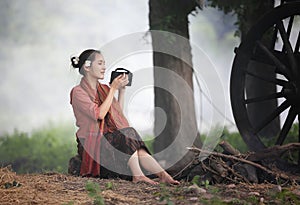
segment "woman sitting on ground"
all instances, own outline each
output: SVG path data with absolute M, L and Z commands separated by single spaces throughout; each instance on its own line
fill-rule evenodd
M 157 184 L 159 183 L 151 179 L 144 174 L 143 169 L 157 176 L 161 182 L 172 184 L 179 184 L 179 182 L 171 177 L 158 163 L 151 155 L 141 138 L 134 128 L 130 127 L 128 122 L 122 110 L 124 99 L 125 86 L 129 83 L 127 74 L 121 75 L 114 79 L 110 86 L 99 83 L 98 80 L 104 79 L 105 69 L 106 71 L 105 61 L 102 55 L 98 50 L 89 49 L 82 52 L 79 57 L 72 57 L 71 62 L 73 67 L 78 69 L 83 76 L 79 84 L 72 89 L 71 94 L 71 103 L 76 120 L 76 124 L 79 128 L 76 134 L 78 145 L 78 153 L 81 159 L 80 176 L 108 178 L 118 178 L 130 180 L 134 182 L 146 182 L 152 184 Z M 113 96 L 118 91 L 118 100 Z

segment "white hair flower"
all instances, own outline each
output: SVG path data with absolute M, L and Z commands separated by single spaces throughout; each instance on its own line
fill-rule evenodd
M 91 65 L 91 61 L 90 60 L 86 60 L 85 62 L 85 66 L 88 67 L 92 66 Z
M 72 59 L 74 64 L 77 65 L 78 65 L 79 61 L 79 57 L 75 57 Z

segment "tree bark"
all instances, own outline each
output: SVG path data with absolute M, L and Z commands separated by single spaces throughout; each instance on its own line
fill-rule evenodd
M 193 90 L 193 82 L 192 78 L 193 74 L 191 48 L 190 43 L 178 44 L 171 36 L 166 36 L 162 39 L 152 35 L 153 56 L 154 68 L 154 78 L 155 108 L 160 108 L 165 112 L 165 118 L 161 117 L 161 109 L 155 109 L 155 125 L 154 132 L 156 137 L 153 145 L 155 153 L 161 152 L 167 148 L 177 138 L 178 142 L 184 142 L 187 137 L 194 137 L 190 135 L 198 134 L 195 112 L 193 93 L 187 92 L 185 88 L 177 84 L 171 74 L 174 72 L 187 83 L 190 89 Z M 189 39 L 188 24 L 188 15 L 196 6 L 195 2 L 191 1 L 181 0 L 175 2 L 171 0 L 149 0 L 150 12 L 149 16 L 150 24 L 150 30 L 158 30 L 171 32 Z M 193 153 L 186 154 L 180 161 L 173 164 L 168 164 L 174 162 L 174 154 L 179 152 L 186 151 L 185 143 L 176 143 L 172 152 L 167 152 L 160 156 L 158 154 L 158 160 L 165 160 L 167 169 L 171 166 L 173 167 L 168 170 L 175 173 L 191 161 L 194 155 Z M 162 45 L 181 52 L 176 57 L 166 53 L 157 52 Z M 198 147 L 201 145 L 199 135 L 193 144 Z M 188 60 L 188 62 L 183 62 L 181 56 Z M 166 69 L 169 72 L 161 72 L 162 68 Z M 165 119 L 165 126 L 162 128 L 163 119 Z M 171 93 L 170 90 L 175 90 L 177 93 Z M 179 104 L 178 100 L 182 101 Z M 168 88 L 167 90 L 163 88 Z

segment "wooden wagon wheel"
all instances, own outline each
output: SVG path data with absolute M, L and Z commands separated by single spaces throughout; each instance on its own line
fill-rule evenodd
M 230 94 L 233 113 L 237 126 L 245 142 L 251 151 L 257 151 L 269 146 L 264 144 L 259 133 L 267 125 L 274 119 L 279 116 L 281 120 L 280 130 L 277 136 L 274 136 L 274 144 L 283 144 L 292 125 L 299 118 L 300 112 L 300 57 L 299 53 L 300 35 L 298 26 L 297 36 L 295 41 L 290 40 L 291 31 L 295 26 L 295 22 L 299 23 L 300 9 L 300 1 L 293 3 L 287 3 L 275 8 L 268 13 L 255 25 L 251 28 L 246 37 L 236 50 L 236 55 L 233 63 L 230 84 Z M 247 107 L 251 104 L 276 99 L 278 106 L 268 115 L 263 119 L 259 119 L 258 126 L 253 126 L 250 120 Z M 249 76 L 272 84 L 276 85 L 278 91 L 261 96 L 249 96 L 246 92 L 245 84 Z M 269 33 L 273 33 L 274 45 L 266 45 L 265 40 L 269 36 L 273 36 Z M 275 42 L 282 42 L 282 47 L 280 51 L 275 50 Z M 261 71 L 257 73 L 253 69 L 253 64 L 260 64 Z M 274 72 L 274 78 L 270 78 L 267 72 Z

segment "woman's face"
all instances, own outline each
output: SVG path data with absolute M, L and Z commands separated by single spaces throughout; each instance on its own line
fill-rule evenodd
M 104 79 L 105 69 L 106 71 L 105 61 L 102 55 L 98 53 L 95 54 L 95 58 L 94 60 L 91 64 L 90 70 L 90 74 L 94 77 L 98 79 Z

